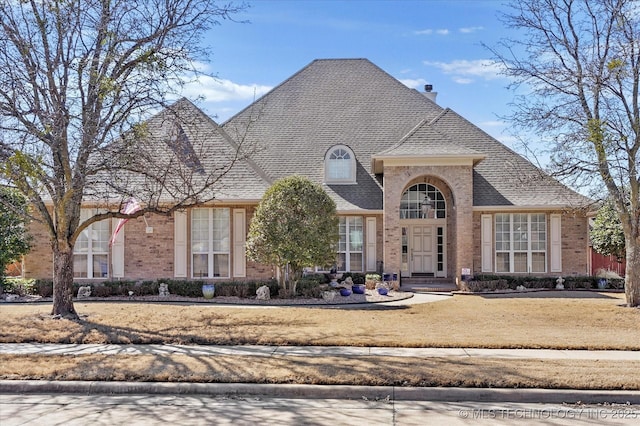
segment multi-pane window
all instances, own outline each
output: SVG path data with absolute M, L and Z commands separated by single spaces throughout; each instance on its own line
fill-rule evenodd
M 356 183 L 356 177 L 355 158 L 353 152 L 345 146 L 337 146 L 328 151 L 325 160 L 325 181 L 328 183 Z
M 525 273 L 546 273 L 546 257 L 547 235 L 546 215 L 542 213 L 531 214 L 518 213 L 514 214 L 495 214 L 495 221 L 496 272 Z
M 229 277 L 230 263 L 230 210 L 226 208 L 196 208 L 191 211 L 191 242 L 192 264 L 192 276 L 196 278 L 205 277 L 203 278 Z
M 363 271 L 363 217 L 347 217 L 343 216 L 339 218 L 339 237 L 340 235 L 338 250 L 337 271 Z
M 83 230 L 76 241 L 74 248 L 74 278 L 104 278 L 109 276 L 109 265 L 108 260 L 110 232 L 110 220 L 105 220 L 93 223 Z M 98 212 L 94 209 L 81 209 L 81 223 Z
M 440 191 L 434 186 L 426 183 L 422 183 L 413 185 L 402 194 L 400 208 L 400 219 L 421 219 L 436 218 L 441 219 L 446 217 L 446 206 L 444 197 Z

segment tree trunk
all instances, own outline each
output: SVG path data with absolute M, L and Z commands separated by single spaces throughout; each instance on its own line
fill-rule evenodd
M 54 266 L 53 289 L 53 302 L 52 315 L 59 315 L 66 318 L 73 319 L 77 319 L 78 317 L 73 304 L 73 250 L 64 250 L 54 249 Z
M 640 238 L 628 238 L 626 246 L 626 260 L 625 283 L 625 287 L 626 299 L 628 306 L 633 307 L 640 306 Z

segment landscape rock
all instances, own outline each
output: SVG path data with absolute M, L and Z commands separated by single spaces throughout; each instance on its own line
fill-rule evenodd
M 161 283 L 159 286 L 159 296 L 164 297 L 166 297 L 170 295 L 168 288 L 168 284 L 164 283 Z
M 264 285 L 263 285 L 256 290 L 256 296 L 257 300 L 270 300 L 270 290 L 268 286 Z
M 78 290 L 77 297 L 78 299 L 82 299 L 91 297 L 91 286 L 80 286 Z

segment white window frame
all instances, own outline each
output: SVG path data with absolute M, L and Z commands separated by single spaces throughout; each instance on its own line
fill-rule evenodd
M 355 155 L 349 147 L 345 145 L 335 145 L 328 150 L 325 155 L 324 166 L 324 175 L 326 184 L 356 184 L 356 160 Z M 341 176 L 333 177 L 332 169 L 338 166 L 338 162 L 344 162 L 342 161 L 350 163 L 344 169 L 348 171 L 348 176 Z
M 365 267 L 364 250 L 365 244 L 364 239 L 365 225 L 363 216 L 339 216 L 339 233 L 340 237 L 337 252 L 338 256 L 344 254 L 344 269 L 338 268 L 340 272 L 364 272 L 363 269 Z M 360 269 L 352 269 L 351 264 L 351 256 L 354 254 L 359 254 L 361 259 L 360 264 Z M 356 243 L 354 237 L 359 230 L 359 243 L 360 249 L 358 250 L 352 247 Z
M 86 256 L 87 268 L 87 272 L 86 276 L 78 276 L 76 268 L 74 266 L 74 278 L 81 279 L 104 279 L 110 277 L 110 260 L 108 243 L 111 236 L 110 220 L 102 220 L 104 221 L 95 222 L 90 225 L 81 232 L 81 236 L 88 238 L 86 252 L 80 248 L 77 239 L 74 248 L 74 264 L 76 257 Z M 106 256 L 106 261 L 102 267 L 107 268 L 97 276 L 94 276 L 94 264 L 98 256 Z M 80 220 L 81 223 L 87 220 L 96 214 L 100 212 L 96 209 L 81 209 Z M 101 240 L 105 248 L 101 250 L 99 244 Z
M 226 278 L 230 278 L 231 270 L 230 271 L 231 262 L 230 219 L 231 213 L 229 208 L 221 208 L 194 208 L 191 212 L 191 254 L 190 258 L 191 268 L 191 274 L 193 278 L 206 278 L 211 279 Z M 198 238 L 195 234 L 198 230 L 194 225 L 196 218 L 196 213 L 207 211 L 206 227 L 207 235 L 206 239 Z M 196 270 L 194 259 L 195 255 L 206 255 L 207 261 L 207 274 L 202 276 L 202 271 Z M 215 259 L 219 256 L 227 255 L 226 270 L 227 274 L 223 275 L 215 270 Z M 214 220 L 220 220 L 215 213 L 223 214 L 222 220 L 227 220 L 221 229 L 224 233 L 218 236 L 214 235 Z M 199 249 L 198 245 L 203 243 L 204 248 Z
M 446 207 L 446 200 L 439 188 L 434 185 L 426 183 L 418 183 L 411 186 L 404 191 L 401 197 L 400 212 L 400 219 L 446 219 L 447 215 Z M 423 203 L 429 201 L 431 204 L 428 210 L 423 210 Z
M 547 247 L 549 235 L 547 221 L 547 215 L 543 213 L 497 213 L 494 218 L 495 256 L 495 273 L 532 273 L 541 274 L 547 272 L 549 256 Z M 526 254 L 526 271 L 516 271 L 516 254 Z M 534 254 L 544 254 L 544 270 L 534 270 L 533 263 Z M 503 253 L 509 256 L 509 265 L 508 270 L 504 270 L 501 260 Z M 541 244 L 542 248 L 533 246 L 537 243 Z M 501 226 L 508 223 L 508 228 Z M 544 225 L 543 229 L 536 225 Z M 526 225 L 526 229 L 521 228 Z M 539 237 L 543 236 L 544 240 Z

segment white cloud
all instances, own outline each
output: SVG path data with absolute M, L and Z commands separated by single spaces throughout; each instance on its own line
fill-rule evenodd
M 408 87 L 416 89 L 421 90 L 423 89 L 425 84 L 427 84 L 427 81 L 423 79 L 400 79 L 399 81 Z
M 466 34 L 484 30 L 484 27 L 480 26 L 476 26 L 472 27 L 467 27 L 461 28 L 460 27 L 459 32 L 464 33 Z
M 455 60 L 451 62 L 443 62 L 423 61 L 425 65 L 437 68 L 445 74 L 453 76 L 454 81 L 460 84 L 468 84 L 472 82 L 474 77 L 486 80 L 494 80 L 504 77 L 500 75 L 501 67 L 499 63 L 486 59 L 478 60 Z
M 201 76 L 197 81 L 191 82 L 186 84 L 183 90 L 183 95 L 190 97 L 203 97 L 206 102 L 221 102 L 254 100 L 271 90 L 271 86 L 260 85 L 256 84 L 250 85 L 238 84 L 226 79 L 218 79 L 207 76 Z
M 430 35 L 436 33 L 434 34 L 443 35 L 448 35 L 451 31 L 447 29 L 425 29 L 423 30 L 419 30 L 413 31 L 414 35 Z

